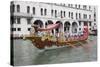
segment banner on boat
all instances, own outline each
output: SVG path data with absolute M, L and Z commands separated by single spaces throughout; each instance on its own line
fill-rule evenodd
M 59 23 L 55 24 L 51 24 L 47 25 L 47 28 L 38 28 L 38 31 L 46 31 L 58 28 L 60 25 Z

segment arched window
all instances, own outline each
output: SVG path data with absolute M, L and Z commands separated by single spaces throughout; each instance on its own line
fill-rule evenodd
M 78 26 L 76 22 L 73 22 L 72 25 L 72 33 L 77 33 Z
M 12 16 L 11 16 L 10 20 L 11 18 L 10 22 L 11 20 L 11 24 L 16 24 L 16 18 Z
M 69 32 L 70 30 L 70 22 L 66 21 L 64 24 L 64 32 Z
M 27 24 L 31 24 L 31 19 L 27 18 Z
M 27 6 L 27 13 L 30 13 L 30 8 L 31 7 Z
M 73 7 L 73 4 L 71 4 L 71 7 Z
M 17 12 L 20 12 L 20 5 L 17 5 Z
M 81 27 L 81 22 L 79 20 L 79 24 Z
M 51 11 L 51 16 L 53 16 L 53 8 Z
M 64 18 L 66 15 L 64 10 L 64 12 Z
M 91 6 L 89 6 L 89 10 L 91 10 Z
M 43 15 L 43 8 L 41 8 L 41 15 Z
M 91 22 L 89 22 L 89 26 L 93 25 L 91 23 Z
M 81 13 L 79 13 L 79 20 L 81 17 Z
M 83 5 L 83 9 L 87 9 L 87 6 L 85 5 Z
M 79 8 L 80 10 L 80 6 L 79 4 Z
M 45 15 L 47 15 L 47 9 L 45 9 L 44 12 Z
M 91 15 L 89 15 L 89 19 L 91 19 Z
M 35 7 L 33 7 L 33 14 L 35 14 Z
M 69 19 L 70 17 L 70 11 L 69 13 Z
M 83 14 L 84 19 L 87 19 L 87 14 Z
M 76 3 L 75 8 L 77 8 L 77 4 Z
M 62 10 L 61 12 L 61 19 L 62 17 Z
M 68 7 L 70 7 L 70 4 L 68 4 Z
M 43 26 L 43 22 L 40 20 L 36 20 L 34 23 L 34 24 L 39 26 L 41 29 Z
M 13 4 L 10 9 L 11 9 L 11 12 L 15 12 L 15 5 Z
M 59 23 L 60 24 L 58 28 L 55 29 L 56 33 L 58 33 L 62 31 L 62 27 L 63 25 L 61 21 L 57 21 L 56 24 Z
M 76 12 L 76 19 L 78 19 L 77 14 Z
M 73 11 L 71 14 L 71 18 L 73 19 Z
M 57 17 L 57 10 L 55 10 L 55 17 Z

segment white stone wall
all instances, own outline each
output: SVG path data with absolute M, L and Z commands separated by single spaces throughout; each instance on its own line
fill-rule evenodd
M 94 17 L 93 14 L 94 16 L 93 10 L 92 12 L 93 7 L 91 7 L 91 11 L 87 10 L 83 10 L 82 8 L 82 4 L 80 8 L 82 9 L 78 9 L 74 8 L 76 6 L 74 5 L 73 4 L 73 8 L 71 8 L 67 6 L 65 6 L 67 7 L 58 5 L 45 3 L 35 2 L 33 2 L 29 1 L 31 2 L 25 1 L 26 2 L 22 1 L 14 1 L 13 3 L 15 6 L 15 10 L 14 14 L 15 12 L 14 16 L 18 15 L 19 13 L 19 17 L 21 15 L 29 17 L 27 16 L 31 17 L 30 16 L 34 17 L 31 19 L 31 24 L 28 24 L 27 23 L 27 18 L 25 17 L 21 17 L 21 24 L 13 24 L 16 29 L 17 27 L 21 28 L 21 31 L 14 31 L 14 34 L 25 35 L 25 34 L 29 34 L 29 30 L 28 32 L 27 28 L 31 28 L 31 25 L 33 23 L 37 20 L 41 20 L 45 26 L 45 23 L 49 20 L 50 20 L 54 23 L 58 22 L 56 21 L 61 21 L 64 27 L 64 23 L 67 21 L 71 22 L 69 23 L 72 25 L 72 23 L 75 22 L 77 23 L 78 27 L 77 31 L 78 30 L 77 34 L 79 32 L 79 28 L 81 28 L 80 32 L 81 31 L 83 30 L 84 22 L 85 21 L 89 22 L 88 21 L 94 22 L 92 21 L 94 21 Z M 42 17 L 41 14 L 40 10 L 41 8 L 46 9 L 47 9 L 47 15 L 45 16 L 43 15 Z M 51 12 L 52 8 L 53 10 L 57 10 L 57 14 L 58 14 L 56 18 L 55 18 L 54 14 L 53 16 L 51 16 Z M 65 17 L 61 18 L 60 16 L 60 12 L 61 10 L 66 12 L 65 15 L 66 13 Z M 18 13 L 17 14 L 16 5 L 20 5 L 20 12 Z M 73 12 L 73 19 L 69 18 L 69 12 Z M 81 19 L 80 18 L 76 19 L 76 13 L 81 14 Z M 27 10 L 27 6 L 30 6 L 30 12 L 28 15 Z M 87 14 L 87 19 L 85 19 L 83 18 L 83 14 Z M 33 14 L 32 9 L 34 6 L 35 8 L 35 15 Z M 82 22 L 80 26 L 79 23 L 80 19 Z M 72 34 L 72 30 L 70 29 L 70 34 Z M 91 15 L 91 19 L 89 19 L 89 15 Z M 87 6 L 87 9 L 89 9 L 89 6 Z M 89 28 L 91 28 L 90 26 Z M 79 15 L 78 16 L 79 18 Z M 73 28 L 71 27 L 73 26 L 70 27 Z

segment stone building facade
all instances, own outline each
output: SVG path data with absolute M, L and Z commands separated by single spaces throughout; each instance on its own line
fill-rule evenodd
M 95 24 L 96 27 L 96 13 L 95 9 L 96 10 L 95 6 L 91 6 L 76 4 L 64 4 L 48 3 L 39 2 L 23 1 L 12 1 L 10 6 L 11 8 L 11 16 L 10 14 L 11 22 L 11 29 L 12 33 L 10 34 L 13 34 L 15 36 L 28 35 L 30 33 L 31 25 L 34 24 L 40 25 L 38 26 L 45 29 L 47 25 L 50 24 L 60 23 L 63 26 L 60 28 L 58 28 L 51 31 L 52 34 L 54 35 L 59 32 L 60 32 L 60 31 L 64 33 L 66 32 L 70 34 L 70 35 L 74 35 L 75 33 L 75 35 L 80 34 L 78 33 L 83 31 L 83 29 L 84 25 L 88 25 L 89 31 L 90 33 L 93 28 Z

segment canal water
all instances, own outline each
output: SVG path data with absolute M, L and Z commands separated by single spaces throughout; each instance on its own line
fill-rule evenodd
M 89 39 L 88 37 L 87 43 L 83 44 L 81 45 L 83 46 L 78 46 L 74 48 L 70 47 L 66 47 L 54 49 L 44 50 L 40 50 L 38 49 L 34 46 L 33 45 L 31 42 L 32 41 L 26 40 L 21 40 L 23 39 L 15 40 L 14 41 L 14 45 L 13 43 L 14 47 L 14 65 L 17 66 L 29 65 L 33 65 L 48 64 L 62 63 L 66 63 L 79 62 L 95 61 L 97 60 L 97 37 L 95 36 L 89 36 Z

